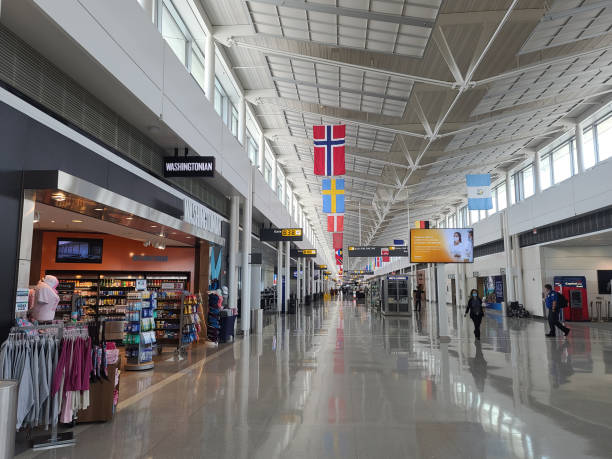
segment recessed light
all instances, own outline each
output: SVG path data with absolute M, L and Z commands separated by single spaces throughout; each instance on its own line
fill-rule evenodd
M 170 233 L 173 235 L 174 235 L 178 234 L 175 232 Z
M 149 227 L 154 228 L 158 227 L 156 226 L 158 225 L 152 225 Z
M 55 220 L 51 220 L 51 223 L 55 223 Z
M 101 208 L 94 208 L 94 211 L 102 211 L 105 209 Z
M 59 202 L 67 200 L 66 199 L 66 195 L 60 192 L 55 192 L 57 193 L 53 193 L 51 196 L 52 199 Z
M 193 237 L 189 236 L 186 236 L 187 239 L 191 239 Z
M 74 223 L 80 223 L 84 222 L 82 220 L 74 219 L 71 221 Z
M 126 220 L 131 220 L 134 218 L 132 217 L 126 217 Z

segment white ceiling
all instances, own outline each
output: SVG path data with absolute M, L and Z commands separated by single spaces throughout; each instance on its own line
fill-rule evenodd
M 411 219 L 435 219 L 466 200 L 465 174 L 487 172 L 498 178 L 533 154 L 534 149 L 571 130 L 576 121 L 609 101 L 612 94 L 612 24 L 609 3 L 596 0 L 443 0 L 208 0 L 201 3 L 242 84 L 268 140 L 309 219 L 317 224 L 317 237 L 332 247 L 321 202 L 320 178 L 313 175 L 312 125 L 322 124 L 347 124 L 347 151 L 345 245 L 360 243 L 384 244 L 396 234 L 406 234 L 409 224 L 406 212 L 409 204 Z

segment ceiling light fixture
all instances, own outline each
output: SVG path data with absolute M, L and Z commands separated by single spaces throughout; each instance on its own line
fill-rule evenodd
M 149 227 L 154 228 L 158 227 L 156 226 L 158 225 L 152 225 Z
M 56 192 L 51 194 L 51 198 L 56 201 L 61 202 L 66 200 L 66 198 L 65 194 L 60 192 Z
M 84 222 L 82 220 L 74 219 L 71 221 L 74 223 L 80 223 Z
M 126 217 L 126 220 L 131 220 L 134 218 L 130 216 L 131 217 Z
M 94 211 L 102 211 L 105 209 L 101 208 L 94 208 Z

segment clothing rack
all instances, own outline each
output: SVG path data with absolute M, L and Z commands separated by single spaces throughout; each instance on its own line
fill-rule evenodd
M 43 330 L 54 330 L 59 340 L 66 338 L 77 337 L 89 337 L 89 332 L 86 324 L 82 325 L 71 325 L 67 326 L 62 323 L 51 323 L 20 327 L 15 327 L 11 328 L 9 336 L 17 336 L 21 335 L 32 336 L 27 334 L 27 331 L 36 331 L 38 336 Z M 58 422 L 52 423 L 52 427 L 51 434 L 38 437 L 32 439 L 32 448 L 35 450 L 41 450 L 52 449 L 74 445 L 76 442 L 72 431 L 58 433 L 58 429 L 59 419 Z

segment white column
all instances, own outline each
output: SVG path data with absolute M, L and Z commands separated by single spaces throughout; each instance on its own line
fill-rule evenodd
M 580 123 L 576 123 L 575 128 L 576 150 L 577 166 L 576 164 L 578 173 L 583 173 L 585 168 L 584 165 L 584 152 L 583 133 L 583 129 Z
M 243 95 L 238 105 L 238 132 L 237 139 L 242 145 L 246 147 L 246 100 Z
M 311 295 L 314 294 L 314 259 L 311 258 L 310 261 L 310 267 L 309 271 L 310 277 L 309 282 L 310 280 L 310 293 Z
M 508 307 L 509 302 L 515 301 L 515 294 L 513 277 L 511 247 L 511 238 L 509 233 L 508 216 L 508 210 L 506 209 L 503 213 L 503 234 L 506 263 L 505 267 L 506 271 L 505 275 L 506 281 L 505 303 Z M 505 308 L 503 312 L 505 318 Z
M 304 302 L 306 294 L 306 281 L 305 283 L 306 275 L 307 259 L 303 258 L 301 258 L 301 267 L 302 271 L 301 276 L 301 302 Z
M 231 198 L 230 225 L 229 258 L 229 308 L 237 308 L 237 299 L 238 295 L 237 288 L 237 257 L 239 250 L 239 209 L 240 197 L 234 194 Z
M 533 161 L 534 184 L 535 195 L 541 192 L 541 182 L 540 159 L 540 155 L 539 151 L 534 152 Z
M 253 174 L 256 168 L 251 165 L 247 189 L 247 195 L 244 201 L 242 245 L 242 276 L 241 315 L 241 330 L 246 334 L 250 331 L 251 294 L 251 266 L 249 263 L 249 255 L 251 252 L 252 215 L 253 181 Z
M 435 270 L 436 280 L 435 280 L 438 296 L 437 306 L 438 310 L 439 330 L 439 335 L 440 339 L 449 339 L 448 316 L 446 302 L 446 272 L 445 265 L 441 263 L 437 263 L 435 266 Z
M 262 173 L 262 175 L 264 171 L 265 157 L 265 138 L 263 132 L 262 132 L 259 137 L 258 152 L 257 164 L 259 169 Z
M 18 275 L 17 288 L 28 289 L 30 282 L 31 258 L 34 226 L 35 204 L 33 193 L 27 190 L 24 193 L 24 200 L 22 214 L 18 268 Z
M 290 241 L 286 241 L 285 244 L 285 311 L 289 313 L 290 284 L 291 278 L 290 248 L 291 244 Z
M 279 241 L 277 251 L 277 287 L 276 291 L 277 303 L 277 312 L 282 312 L 282 285 L 283 267 L 282 269 L 283 263 L 283 242 Z
M 212 34 L 210 34 L 206 37 L 205 48 L 205 61 L 204 65 L 205 69 L 204 82 L 204 92 L 209 101 L 213 102 L 214 98 L 215 76 L 215 43 Z
M 516 295 L 517 301 L 521 304 L 525 304 L 524 291 L 523 277 L 522 264 L 522 249 L 520 248 L 519 235 L 512 235 L 514 259 L 513 263 L 516 274 Z

